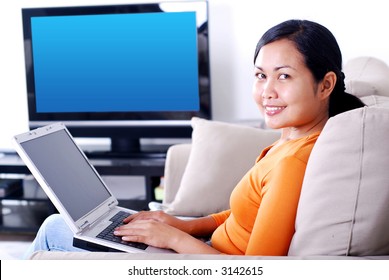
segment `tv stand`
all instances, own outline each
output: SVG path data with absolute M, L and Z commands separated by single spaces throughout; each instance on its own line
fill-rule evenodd
M 136 153 L 141 151 L 141 148 L 140 139 L 131 138 L 127 138 L 115 137 L 116 138 L 111 138 L 111 151 L 113 151 L 113 153 L 130 153 L 134 152 Z
M 141 144 L 141 140 L 136 138 L 114 137 L 111 140 L 111 147 L 110 151 L 98 152 L 95 156 L 95 152 L 88 153 L 92 157 L 99 156 L 103 157 L 122 158 L 158 158 L 165 157 L 168 149 L 171 145 L 151 144 Z
M 111 147 L 106 150 L 91 150 L 85 149 L 84 152 L 88 158 L 94 159 L 98 158 L 111 159 L 117 158 L 126 159 L 156 159 L 165 158 L 168 148 L 172 145 L 150 144 L 141 144 L 139 139 L 114 138 L 111 142 Z

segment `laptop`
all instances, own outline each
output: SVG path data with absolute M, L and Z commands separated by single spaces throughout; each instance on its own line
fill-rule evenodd
M 114 237 L 107 227 L 112 229 L 117 226 L 112 219 L 119 216 L 118 223 L 126 216 L 136 213 L 136 211 L 118 206 L 118 201 L 95 169 L 63 123 L 55 123 L 15 136 L 13 140 L 17 152 L 66 222 L 74 234 L 73 245 L 77 247 L 91 251 L 114 251 L 136 253 L 175 253 L 170 250 L 157 248 L 140 243 L 122 241 L 120 237 Z

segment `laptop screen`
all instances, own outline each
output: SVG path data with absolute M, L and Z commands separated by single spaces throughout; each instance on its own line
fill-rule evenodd
M 65 130 L 61 130 L 21 143 L 21 145 L 27 152 L 32 161 L 45 179 L 47 183 L 75 221 L 87 214 L 106 200 L 111 196 L 109 192 L 87 161 L 68 134 Z

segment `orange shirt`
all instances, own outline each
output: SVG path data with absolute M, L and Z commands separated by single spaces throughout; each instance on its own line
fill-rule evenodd
M 287 255 L 291 240 L 295 231 L 295 222 L 297 207 L 308 158 L 320 132 L 318 132 L 306 137 L 287 141 L 267 155 L 268 150 L 275 144 L 264 149 L 254 165 L 236 186 L 230 197 L 230 210 L 211 215 L 219 226 L 212 235 L 212 246 L 221 252 L 227 254 L 242 255 Z

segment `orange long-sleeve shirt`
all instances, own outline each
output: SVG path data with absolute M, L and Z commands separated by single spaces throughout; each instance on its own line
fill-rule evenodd
M 211 215 L 219 226 L 212 235 L 212 246 L 224 254 L 269 255 L 287 255 L 291 240 L 295 231 L 295 222 L 297 207 L 308 158 L 320 132 L 317 132 L 309 136 L 285 142 L 268 154 L 267 153 L 274 144 L 264 149 L 254 165 L 237 185 L 231 195 L 230 202 L 230 210 Z

